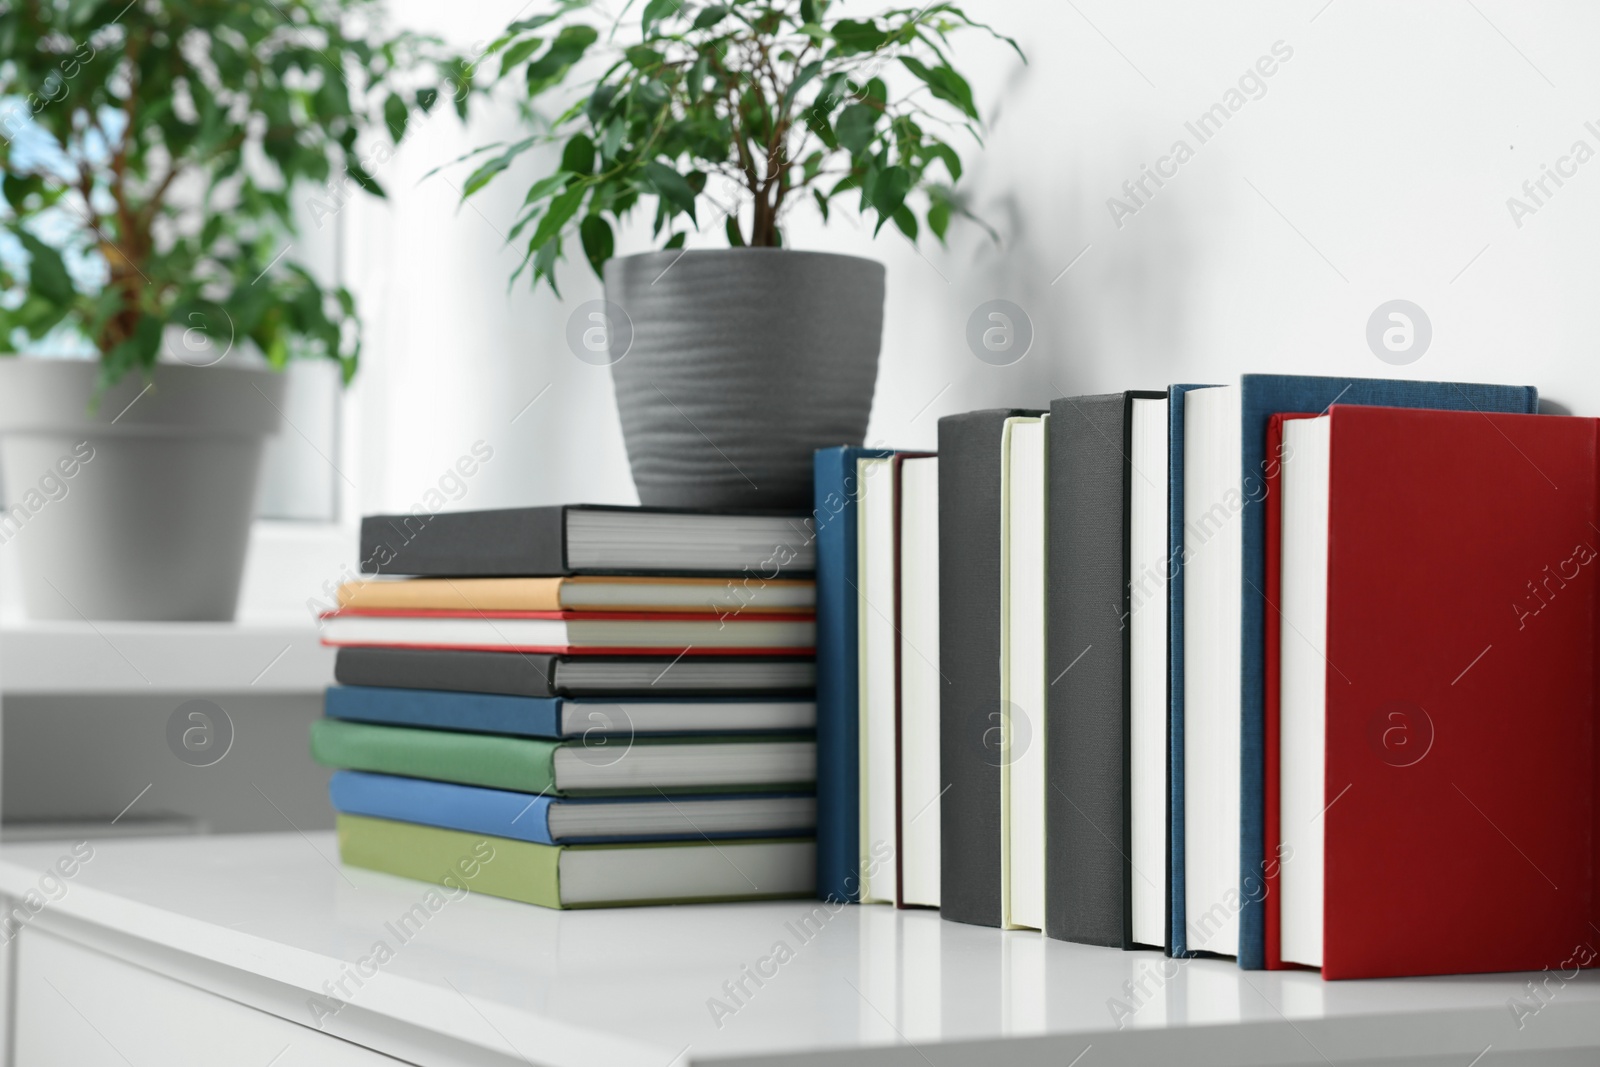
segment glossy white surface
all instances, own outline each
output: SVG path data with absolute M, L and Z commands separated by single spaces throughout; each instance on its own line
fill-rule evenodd
M 323 1031 L 419 1064 L 669 1065 L 693 1062 L 1037 1063 L 1065 1067 L 1092 1045 L 1080 1067 L 1111 1063 L 1319 1063 L 1381 1057 L 1445 1056 L 1464 1066 L 1492 1045 L 1494 1062 L 1523 1062 L 1535 1050 L 1600 1048 L 1600 975 L 1549 976 L 1543 1002 L 1523 988 L 1530 975 L 1328 983 L 1308 972 L 1243 973 L 1223 960 L 1166 961 L 1156 953 L 1096 949 L 942 921 L 934 912 L 793 902 L 559 913 L 474 895 L 443 903 L 403 942 L 391 927 L 428 895 L 428 886 L 336 865 L 332 835 L 282 834 L 102 843 L 28 925 L 312 1027 L 324 981 L 346 979 L 348 1005 L 321 1020 Z M 40 873 L 65 853 L 65 845 L 29 845 L 0 853 L 0 891 L 14 898 L 40 886 Z M 357 987 L 351 977 L 382 941 L 393 954 Z M 1507 1004 L 1513 999 L 1543 1006 L 1519 1019 Z
M 0 628 L 0 684 L 6 694 L 118 692 L 316 692 L 333 682 L 334 649 L 321 647 L 317 629 L 308 619 L 295 621 L 226 623 L 81 622 L 40 622 L 8 620 Z

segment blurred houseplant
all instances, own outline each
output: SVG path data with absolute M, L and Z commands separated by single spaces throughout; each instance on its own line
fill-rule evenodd
M 464 112 L 471 70 L 425 37 L 380 34 L 374 0 L 109 0 L 14 0 L 0 5 L 0 158 L 4 173 L 0 242 L 0 353 L 85 354 L 97 359 L 0 358 L 0 455 L 8 507 L 0 516 L 0 541 L 19 543 L 28 611 L 37 617 L 226 619 L 234 613 L 263 441 L 279 427 L 283 379 L 270 371 L 298 357 L 337 359 L 347 382 L 357 366 L 360 330 L 350 292 L 321 283 L 293 257 L 296 214 L 334 211 L 356 192 L 384 195 L 374 172 L 445 94 Z
M 981 120 L 967 80 L 952 66 L 948 40 L 955 30 L 974 27 L 1018 48 L 948 3 L 888 10 L 871 17 L 841 17 L 837 0 L 648 0 L 612 25 L 586 0 L 564 0 L 555 11 L 515 22 L 488 50 L 498 58 L 498 81 L 515 83 L 539 132 L 510 145 L 487 145 L 462 191 L 470 197 L 528 151 L 559 144 L 558 162 L 532 184 L 510 238 L 526 247 L 518 272 L 556 288 L 556 265 L 575 244 L 605 284 L 606 304 L 581 317 L 569 337 L 598 337 L 584 326 L 604 327 L 614 382 L 636 486 L 645 504 L 809 507 L 812 448 L 863 440 L 871 404 L 882 325 L 883 265 L 856 257 L 784 250 L 784 224 L 796 203 L 807 203 L 826 220 L 851 209 L 879 231 L 889 224 L 914 242 L 925 228 L 942 242 L 953 215 L 967 215 L 953 189 L 963 170 L 951 134 L 978 135 Z M 642 205 L 661 251 L 613 260 L 616 225 Z M 692 232 L 725 234 L 728 250 L 683 250 Z M 580 61 L 597 75 L 560 94 Z M 534 109 L 554 95 L 562 111 L 546 119 Z

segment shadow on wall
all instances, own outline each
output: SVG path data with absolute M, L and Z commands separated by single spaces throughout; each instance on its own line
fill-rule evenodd
M 1016 370 L 992 385 L 974 371 L 970 381 L 986 406 L 1043 404 L 1046 398 L 1133 388 L 1162 388 L 1181 377 L 1178 366 L 1191 330 L 1191 304 L 1198 289 L 1195 230 L 1182 202 L 1153 206 L 1165 215 L 1159 226 L 1128 222 L 1118 231 L 1106 209 L 1102 178 L 1085 178 L 1086 168 L 1074 165 L 1054 194 L 1061 207 L 1058 224 L 1042 228 L 1034 222 L 1028 194 L 1005 182 L 1006 192 L 983 205 L 983 211 L 1003 236 L 1000 248 L 986 242 L 976 253 L 972 270 L 961 284 L 965 306 L 977 307 L 1001 293 L 1027 313 L 1032 334 L 1032 350 L 1016 364 Z

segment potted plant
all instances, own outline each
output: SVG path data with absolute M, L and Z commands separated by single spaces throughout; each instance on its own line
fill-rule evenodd
M 278 0 L 270 5 L 196 0 L 113 0 L 72 4 L 19 0 L 0 7 L 0 194 L 0 352 L 23 356 L 0 360 L 0 473 L 8 505 L 0 515 L 0 540 L 22 553 L 23 594 L 30 615 L 41 618 L 229 619 L 235 610 L 263 441 L 279 427 L 283 380 L 271 370 L 303 356 L 338 360 L 346 382 L 356 369 L 361 337 L 350 292 L 322 282 L 295 260 L 296 212 L 336 211 L 355 191 L 383 195 L 374 173 L 441 94 L 418 74 L 438 70 L 456 89 L 456 109 L 463 110 L 471 70 L 427 39 L 405 34 L 377 39 L 373 0 Z
M 870 17 L 841 17 L 830 0 L 649 0 L 628 24 L 603 25 L 587 0 L 564 0 L 555 11 L 514 22 L 487 51 L 499 59 L 497 80 L 522 87 L 540 132 L 509 145 L 486 145 L 462 195 L 482 189 L 524 152 L 558 143 L 558 162 L 533 182 L 509 239 L 527 244 L 518 270 L 556 290 L 556 265 L 574 241 L 605 285 L 605 305 L 580 316 L 570 333 L 605 337 L 633 477 L 643 503 L 657 505 L 810 507 L 812 449 L 863 440 L 871 406 L 882 327 L 884 268 L 872 259 L 787 249 L 783 224 L 797 204 L 808 204 L 826 220 L 853 207 L 878 233 L 888 224 L 914 242 L 924 229 L 943 242 L 952 215 L 967 215 L 953 189 L 963 170 L 950 133 L 979 134 L 979 113 L 967 81 L 951 64 L 949 36 L 971 27 L 1018 47 L 948 3 L 889 10 Z M 613 259 L 617 224 L 643 206 L 659 251 Z M 531 109 L 566 83 L 580 63 L 598 71 L 555 116 L 543 120 Z M 692 233 L 726 235 L 726 249 L 686 249 Z

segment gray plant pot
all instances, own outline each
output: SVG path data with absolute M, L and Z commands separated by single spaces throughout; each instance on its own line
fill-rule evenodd
M 18 553 L 26 609 L 33 619 L 158 620 L 229 620 L 235 613 L 264 442 L 279 427 L 283 377 L 266 370 L 236 366 L 158 365 L 148 382 L 134 373 L 104 395 L 95 411 L 89 410 L 98 364 L 79 360 L 0 358 L 0 481 L 7 510 L 0 512 L 0 551 Z
M 729 249 L 652 253 L 610 260 L 605 266 L 605 297 L 627 315 L 609 330 L 614 388 L 633 476 L 642 503 L 653 506 L 811 508 L 813 452 L 818 447 L 863 443 L 871 407 L 882 331 L 885 269 L 881 263 L 853 256 L 774 249 Z

